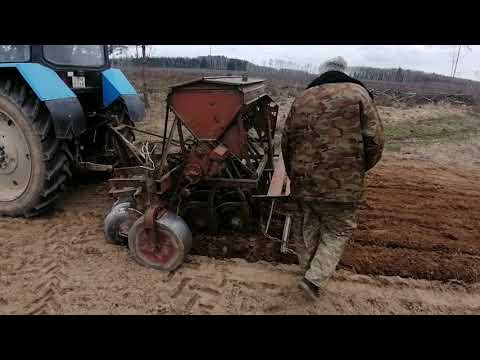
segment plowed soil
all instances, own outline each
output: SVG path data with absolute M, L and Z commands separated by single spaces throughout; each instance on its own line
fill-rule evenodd
M 479 200 L 480 178 L 473 172 L 462 172 L 455 168 L 447 167 L 419 159 L 407 161 L 389 154 L 379 166 L 367 178 L 366 202 L 359 208 L 358 219 L 359 225 L 352 242 L 346 250 L 339 266 L 360 274 L 393 275 L 420 279 L 437 280 L 446 280 L 455 279 L 470 283 L 480 282 L 480 206 Z M 208 247 L 199 250 L 200 254 L 221 257 L 241 256 L 251 261 L 262 260 L 295 263 L 297 259 L 280 254 L 280 245 L 262 237 L 238 237 L 234 243 L 229 237 L 203 239 L 199 241 L 209 241 Z
M 31 219 L 0 218 L 0 314 L 93 314 L 97 313 L 198 314 L 343 314 L 480 313 L 480 245 L 478 237 L 480 229 L 480 175 L 474 171 L 464 172 L 457 167 L 442 167 L 427 160 L 402 158 L 387 153 L 379 166 L 368 177 L 367 201 L 359 213 L 359 228 L 323 298 L 315 303 L 307 301 L 295 285 L 301 275 L 296 264 L 278 264 L 261 261 L 253 263 L 240 259 L 217 259 L 197 255 L 175 273 L 167 274 L 143 267 L 134 262 L 126 248 L 107 244 L 103 238 L 103 219 L 111 205 L 104 183 L 79 185 L 67 195 L 62 208 L 47 216 Z
M 443 166 L 418 159 L 414 162 L 391 158 L 386 159 L 369 177 L 368 182 L 367 203 L 359 212 L 359 228 L 355 234 L 353 243 L 344 254 L 341 265 L 360 273 L 378 274 L 440 280 L 457 279 L 467 282 L 480 282 L 480 193 L 480 178 L 477 173 L 471 171 L 467 172 L 457 168 Z

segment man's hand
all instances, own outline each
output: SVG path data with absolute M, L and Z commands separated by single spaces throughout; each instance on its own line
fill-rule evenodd
M 360 103 L 360 112 L 362 132 L 364 143 L 365 162 L 366 172 L 375 166 L 381 158 L 384 146 L 384 134 L 383 125 L 376 108 L 374 104 L 370 99 L 366 99 L 366 101 Z

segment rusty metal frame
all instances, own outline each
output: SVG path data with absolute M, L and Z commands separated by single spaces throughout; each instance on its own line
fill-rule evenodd
M 162 151 L 154 169 L 143 167 L 117 169 L 114 174 L 114 178 L 109 181 L 112 188 L 111 194 L 127 194 L 139 197 L 142 211 L 149 209 L 150 213 L 165 200 L 171 207 L 182 202 L 183 190 L 193 183 L 201 189 L 205 188 L 209 189 L 208 203 L 210 223 L 210 230 L 216 229 L 214 199 L 218 188 L 222 193 L 231 189 L 238 190 L 244 197 L 243 201 L 260 205 L 264 200 L 275 199 L 268 194 L 273 177 L 275 153 L 273 139 L 277 123 L 278 105 L 272 106 L 273 100 L 265 93 L 255 93 L 263 91 L 266 85 L 253 83 L 246 87 L 246 91 L 234 85 L 224 91 L 235 89 L 243 94 L 243 103 L 235 112 L 234 119 L 225 126 L 223 134 L 234 126 L 240 126 L 239 135 L 245 131 L 246 141 L 237 147 L 242 149 L 238 156 L 231 153 L 225 162 L 223 177 L 219 171 L 216 176 L 201 177 L 200 181 L 185 185 L 177 181 L 185 164 L 185 157 L 189 154 L 192 144 L 184 137 L 184 130 L 192 135 L 195 144 L 205 142 L 214 147 L 223 145 L 221 136 L 217 139 L 199 139 L 172 105 L 172 89 L 167 96 L 163 135 L 141 130 L 139 131 L 162 139 Z M 171 146 L 177 146 L 181 148 L 181 155 L 177 152 L 178 158 L 169 158 Z M 203 88 L 188 89 L 199 92 L 212 91 L 223 91 L 220 87 L 209 89 L 207 85 Z M 250 136 L 247 131 L 246 122 L 256 129 L 255 135 Z M 235 129 L 227 142 L 236 136 Z M 169 121 L 170 111 L 174 117 L 173 122 Z M 178 140 L 174 139 L 175 130 L 178 134 Z M 167 168 L 167 164 L 173 164 L 173 168 Z M 253 97 L 248 98 L 247 93 Z M 195 82 L 184 83 L 187 85 Z
M 167 140 L 165 145 L 165 139 L 164 142 L 165 146 L 162 152 L 162 156 L 158 171 L 159 174 L 162 175 L 164 167 L 166 163 L 168 154 L 168 149 L 170 145 L 171 140 L 173 136 L 174 131 L 176 127 L 176 123 L 178 122 L 178 117 L 175 117 L 174 121 L 171 126 L 170 133 Z
M 169 105 L 167 104 L 165 117 L 164 126 L 164 132 L 162 146 L 162 154 L 164 153 L 166 149 L 165 148 L 165 142 L 167 135 L 168 122 L 169 112 Z

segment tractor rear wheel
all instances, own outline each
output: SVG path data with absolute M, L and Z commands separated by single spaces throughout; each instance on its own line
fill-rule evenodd
M 15 216 L 33 216 L 50 208 L 64 188 L 66 182 L 71 175 L 70 164 L 73 159 L 71 154 L 64 142 L 56 138 L 51 116 L 45 106 L 41 103 L 33 92 L 23 83 L 10 80 L 2 80 L 0 84 L 0 215 Z

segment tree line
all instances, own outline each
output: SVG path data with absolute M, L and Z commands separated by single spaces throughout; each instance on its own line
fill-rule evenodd
M 195 58 L 183 57 L 152 57 L 148 58 L 147 66 L 151 67 L 172 68 L 187 68 L 210 69 L 232 71 L 240 71 L 269 74 L 274 73 L 281 73 L 299 76 L 309 79 L 313 77 L 312 68 L 306 65 L 302 70 L 287 69 L 277 66 L 286 65 L 286 62 L 272 59 L 268 62 L 268 66 L 263 66 L 254 64 L 248 61 L 224 56 L 200 56 Z M 348 71 L 351 76 L 360 80 L 368 80 L 383 81 L 403 83 L 444 83 L 461 85 L 469 87 L 477 87 L 480 83 L 477 81 L 451 77 L 443 75 L 399 68 L 393 69 L 384 69 L 369 67 L 351 67 Z M 134 65 L 143 65 L 144 59 L 140 57 L 134 57 L 128 58 L 124 57 L 115 59 L 119 62 Z
M 306 82 L 313 79 L 314 75 L 304 70 L 297 70 L 282 68 L 278 69 L 270 66 L 263 66 L 254 64 L 250 61 L 233 58 L 229 58 L 225 56 L 200 56 L 195 58 L 183 57 L 152 57 L 147 60 L 147 67 L 171 68 L 188 69 L 206 69 L 237 72 L 245 72 L 253 74 L 272 75 L 279 78 L 292 79 Z M 143 64 L 143 59 L 134 57 L 119 57 L 112 60 L 119 65 L 131 65 L 135 66 Z M 272 60 L 268 63 L 275 64 L 279 64 L 279 61 Z
M 471 89 L 480 90 L 480 82 L 471 80 L 458 78 L 432 73 L 428 73 L 421 71 L 417 71 L 399 68 L 395 69 L 383 69 L 368 67 L 352 67 L 348 70 L 351 76 L 360 80 L 368 80 L 390 82 L 405 84 L 420 84 L 431 85 L 440 84 L 449 85 L 453 88 L 464 89 Z
M 148 66 L 154 67 L 171 68 L 188 68 L 211 69 L 219 70 L 242 71 L 247 71 L 249 66 L 248 61 L 222 56 L 200 56 L 195 58 L 181 57 L 152 57 L 148 59 Z M 142 58 L 135 58 L 122 59 L 122 61 L 130 62 L 133 65 L 138 65 L 142 63 Z
M 254 64 L 249 61 L 219 55 L 211 56 L 200 56 L 192 58 L 186 57 L 154 57 L 148 56 L 148 51 L 149 46 L 111 45 L 111 52 L 114 63 L 126 65 L 166 68 L 195 69 L 206 69 L 237 72 L 245 72 L 273 77 L 279 80 L 292 81 L 299 84 L 310 82 L 318 71 L 312 64 L 299 65 L 291 61 L 286 61 L 279 59 L 273 59 L 265 60 L 263 66 Z M 398 68 L 384 69 L 369 67 L 350 67 L 347 72 L 353 77 L 365 81 L 376 81 L 394 83 L 404 85 L 436 87 L 456 92 L 463 92 L 480 94 L 480 82 L 432 73 Z M 133 48 L 137 51 L 129 56 L 127 50 Z M 138 49 L 143 49 L 141 56 Z

